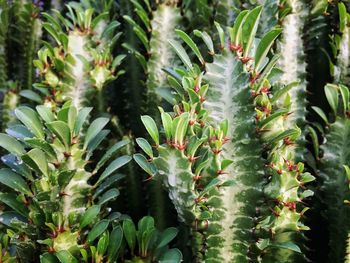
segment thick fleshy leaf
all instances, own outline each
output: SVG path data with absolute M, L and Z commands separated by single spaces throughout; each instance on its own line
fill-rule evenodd
M 134 223 L 129 219 L 123 221 L 123 232 L 126 240 L 133 254 L 134 249 L 136 245 L 136 229 Z
M 157 126 L 155 122 L 150 116 L 145 115 L 141 117 L 142 122 L 144 125 L 147 131 L 157 146 L 158 144 L 159 146 L 159 134 Z
M 17 197 L 17 195 L 13 193 L 1 193 L 0 191 L 0 201 L 8 206 L 17 212 L 26 217 L 28 214 L 28 208 L 21 202 L 16 199 Z
M 178 249 L 170 249 L 164 253 L 160 259 L 160 262 L 167 262 L 178 263 L 182 262 L 183 259 L 181 251 Z
M 111 189 L 104 193 L 98 201 L 98 205 L 102 205 L 101 206 L 108 202 L 112 200 L 114 200 L 118 197 L 120 193 L 119 190 L 114 188 L 115 189 Z
M 110 163 L 101 175 L 96 184 L 98 185 L 101 182 L 107 177 L 126 164 L 132 159 L 130 156 L 123 156 L 119 157 Z
M 337 112 L 339 99 L 338 87 L 336 85 L 332 84 L 327 84 L 325 87 L 325 91 L 326 97 L 332 110 L 333 110 L 333 112 L 336 116 Z
M 105 191 L 110 187 L 112 186 L 117 182 L 125 177 L 125 175 L 123 174 L 116 174 L 112 176 L 110 176 L 102 182 L 94 192 L 93 197 L 93 199 L 97 199 L 95 198 L 99 196 L 99 195 Z
M 66 148 L 68 150 L 71 144 L 71 132 L 69 127 L 66 122 L 60 121 L 55 121 L 46 124 L 50 131 L 55 134 Z
M 16 109 L 15 110 L 15 114 L 18 119 L 36 136 L 41 139 L 44 139 L 45 134 L 44 133 L 44 128 L 41 122 L 37 113 L 32 109 L 28 107 L 24 106 L 21 106 Z
M 170 227 L 170 228 L 165 229 L 161 234 L 159 238 L 160 241 L 159 242 L 157 246 L 157 248 L 159 248 L 163 247 L 167 245 L 175 238 L 178 233 L 178 229 L 174 227 Z
M 193 66 L 189 57 L 187 53 L 180 43 L 176 41 L 172 40 L 169 40 L 169 43 L 173 48 L 178 55 L 182 62 L 185 64 L 188 69 L 192 69 Z
M 136 141 L 140 148 L 151 158 L 153 158 L 153 152 L 152 147 L 148 142 L 148 141 L 143 138 L 137 138 Z
M 82 216 L 80 221 L 80 225 L 79 228 L 82 229 L 87 226 L 97 218 L 95 217 L 99 214 L 101 207 L 98 205 L 94 205 L 85 211 L 85 212 Z
M 110 119 L 101 117 L 94 120 L 89 127 L 87 131 L 84 143 L 84 149 L 86 149 L 88 145 L 101 131 L 107 124 L 110 121 L 108 120 Z
M 128 140 L 123 140 L 115 144 L 110 148 L 107 151 L 101 158 L 97 164 L 94 171 L 96 172 L 111 158 L 117 153 L 117 151 L 126 145 L 130 143 L 130 141 Z
M 115 260 L 115 256 L 116 256 L 119 250 L 122 243 L 123 237 L 123 231 L 121 226 L 119 225 L 117 225 L 112 231 L 110 235 L 110 240 L 108 248 L 107 256 L 110 261 L 112 262 Z
M 205 62 L 203 57 L 197 45 L 196 44 L 188 34 L 181 30 L 177 29 L 175 31 L 180 38 L 190 47 L 201 63 L 202 64 L 206 63 Z
M 41 150 L 37 148 L 35 148 L 31 150 L 26 154 L 22 156 L 23 161 L 30 167 L 37 172 L 37 173 L 42 174 L 47 177 L 49 172 L 48 169 L 48 164 L 45 153 Z
M 0 133 L 0 146 L 9 152 L 15 155 L 20 156 L 26 152 L 22 144 L 14 138 L 8 135 Z
M 154 176 L 156 173 L 156 168 L 152 163 L 148 162 L 146 158 L 141 154 L 135 154 L 134 153 L 133 158 L 140 167 L 148 174 L 152 176 Z
M 10 170 L 10 169 L 5 168 L 0 170 L 0 183 L 1 183 L 11 188 L 16 191 L 27 195 L 32 196 L 32 195 L 31 191 L 23 178 L 19 175 Z
M 57 251 L 56 255 L 60 262 L 63 263 L 79 263 L 79 262 L 69 251 L 63 250 L 58 252 Z
M 88 116 L 92 110 L 92 108 L 88 107 L 84 108 L 82 108 L 79 112 L 77 116 L 77 117 L 74 128 L 74 135 L 78 135 L 80 132 L 83 126 L 83 125 L 86 121 Z
M 87 237 L 87 242 L 90 243 L 91 243 L 105 231 L 109 225 L 110 221 L 106 219 L 103 219 L 95 225 L 94 226 L 89 232 L 88 236 Z

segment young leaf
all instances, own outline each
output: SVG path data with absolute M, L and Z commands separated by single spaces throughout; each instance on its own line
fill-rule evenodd
M 61 121 L 55 121 L 53 122 L 47 123 L 46 125 L 50 131 L 56 135 L 68 151 L 69 147 L 70 149 L 71 141 L 71 132 L 69 127 L 65 122 Z
M 282 31 L 282 29 L 278 28 L 279 29 L 274 29 L 269 32 L 266 34 L 264 36 L 259 43 L 255 55 L 255 66 L 254 64 L 255 70 L 256 72 L 260 72 L 262 70 L 260 67 L 265 59 L 271 47 L 275 40 L 280 34 Z
M 149 163 L 145 157 L 141 154 L 135 154 L 134 153 L 133 158 L 136 162 L 145 172 L 151 176 L 154 176 L 156 174 L 156 170 L 155 166 L 151 163 Z
M 53 113 L 52 114 L 52 109 L 48 107 L 43 105 L 38 105 L 40 106 L 36 106 L 36 109 L 38 113 L 43 120 L 48 123 L 49 122 L 55 121 L 55 117 Z
M 262 11 L 262 6 L 258 6 L 251 11 L 249 13 L 246 17 L 244 22 L 243 29 L 243 34 L 244 40 L 243 38 L 244 50 L 244 57 L 248 57 L 254 39 L 258 28 L 260 16 Z
M 93 221 L 95 220 L 97 215 L 99 214 L 100 210 L 101 207 L 98 205 L 94 205 L 92 206 L 86 210 L 82 217 L 81 216 L 80 224 L 79 228 L 82 229 L 87 226 Z
M 163 247 L 167 245 L 175 238 L 178 233 L 178 232 L 177 228 L 171 227 L 166 229 L 161 233 L 161 234 L 159 238 L 160 242 L 158 243 L 157 248 L 159 248 Z
M 78 135 L 82 128 L 86 120 L 92 109 L 93 108 L 84 108 L 80 110 L 77 116 L 77 118 L 75 124 L 74 131 L 74 135 Z
M 98 205 L 102 206 L 103 205 L 108 202 L 112 200 L 114 200 L 118 197 L 120 193 L 119 190 L 114 188 L 115 189 L 111 189 L 104 193 L 98 201 Z
M 153 152 L 152 147 L 148 142 L 148 141 L 143 138 L 137 138 L 136 141 L 140 148 L 151 158 L 153 158 Z
M 19 175 L 15 173 L 9 169 L 5 168 L 4 168 L 0 170 L 0 183 L 1 183 L 11 188 L 16 191 L 27 195 L 32 196 L 32 195 L 31 191 L 23 178 Z
M 190 47 L 201 63 L 203 65 L 205 62 L 203 57 L 198 47 L 195 43 L 190 36 L 183 31 L 178 29 L 175 30 L 175 31 L 180 38 Z
M 338 88 L 336 85 L 332 84 L 327 84 L 325 87 L 325 91 L 326 97 L 332 110 L 335 115 L 337 114 L 338 104 L 339 100 L 338 93 Z
M 189 57 L 187 53 L 180 43 L 176 41 L 172 40 L 169 40 L 169 43 L 173 48 L 178 55 L 181 60 L 185 65 L 188 69 L 192 69 L 193 66 Z
M 125 156 L 127 155 L 119 157 L 117 159 L 110 163 L 101 175 L 96 184 L 97 185 L 107 177 L 126 164 L 132 159 L 130 156 Z
M 155 122 L 150 116 L 146 115 L 142 116 L 141 117 L 142 123 L 143 123 L 146 129 L 157 146 L 159 145 L 159 134 L 157 126 Z
M 316 106 L 312 106 L 311 108 L 324 120 L 327 125 L 328 123 L 328 119 L 326 115 L 322 109 Z
M 84 143 L 84 149 L 86 149 L 88 145 L 95 136 L 106 126 L 110 119 L 101 117 L 94 120 L 89 127 L 87 131 Z
M 17 156 L 21 156 L 22 155 L 26 152 L 22 144 L 18 141 L 12 137 L 8 135 L 0 133 L 0 146 L 9 152 Z
M 15 114 L 18 119 L 34 134 L 40 139 L 44 139 L 45 135 L 43 126 L 36 112 L 30 108 L 25 106 L 21 106 L 16 109 L 15 110 Z
M 112 231 L 110 235 L 110 240 L 108 248 L 107 256 L 110 262 L 114 262 L 116 256 L 119 250 L 122 243 L 123 237 L 123 231 L 121 226 L 119 225 L 117 225 Z
M 123 221 L 123 232 L 126 240 L 131 250 L 132 255 L 136 244 L 136 229 L 134 223 L 129 219 L 127 219 Z
M 106 219 L 103 219 L 95 225 L 94 226 L 89 232 L 88 236 L 87 237 L 87 242 L 91 244 L 91 243 L 105 231 L 109 225 L 110 221 Z

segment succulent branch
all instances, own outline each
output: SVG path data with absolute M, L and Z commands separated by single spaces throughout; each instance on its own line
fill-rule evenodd
M 99 112 L 106 112 L 106 107 L 103 96 L 103 88 L 107 82 L 113 80 L 123 73 L 117 70 L 125 55 L 119 55 L 114 58 L 111 53 L 114 43 L 118 40 L 120 33 L 114 35 L 115 28 L 119 26 L 118 21 L 108 22 L 108 13 L 102 13 L 94 17 L 94 10 L 90 8 L 83 10 L 81 6 L 77 5 L 67 5 L 71 19 L 63 18 L 59 12 L 55 10 L 55 14 L 59 19 L 59 23 L 51 15 L 45 14 L 47 21 L 42 25 L 56 42 L 56 46 L 52 46 L 47 44 L 39 50 L 38 55 L 39 59 L 34 61 L 35 64 L 43 78 L 42 83 L 35 85 L 46 97 L 46 104 L 61 104 L 68 100 L 72 100 L 73 105 L 79 109 L 85 105 L 87 99 L 94 93 L 97 98 L 97 105 Z

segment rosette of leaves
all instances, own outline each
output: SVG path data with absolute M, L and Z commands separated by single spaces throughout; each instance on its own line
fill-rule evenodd
M 182 262 L 182 253 L 176 248 L 169 249 L 169 243 L 176 237 L 178 230 L 173 227 L 168 228 L 163 231 L 156 230 L 154 219 L 150 216 L 146 216 L 139 220 L 137 228 L 131 219 L 127 219 L 122 222 L 122 228 L 124 235 L 124 239 L 125 253 L 120 255 L 125 258 L 125 262 L 136 262 L 140 263 L 145 262 L 171 262 L 178 263 Z
M 168 113 L 160 108 L 162 125 L 159 129 L 154 120 L 146 115 L 141 118 L 152 140 L 153 149 L 150 143 L 141 137 L 136 140 L 141 149 L 146 153 L 147 158 L 140 154 L 134 155 L 135 161 L 149 174 L 150 178 L 161 181 L 168 192 L 171 200 L 177 211 L 179 220 L 184 223 L 192 229 L 192 248 L 195 262 L 217 262 L 214 260 L 223 260 L 223 255 L 218 254 L 218 248 L 223 245 L 221 221 L 224 211 L 220 198 L 223 189 L 233 182 L 226 179 L 225 172 L 231 161 L 222 159 L 221 155 L 222 147 L 226 143 L 227 121 L 223 120 L 219 126 L 215 128 L 207 124 L 207 114 L 203 106 L 204 98 L 208 89 L 208 85 L 202 85 L 201 80 L 194 77 L 201 74 L 198 67 L 193 75 L 180 71 L 169 78 L 176 93 L 174 100 L 174 112 Z
M 117 78 L 117 76 L 124 72 L 116 69 L 121 63 L 125 55 L 120 55 L 113 57 L 111 53 L 114 45 L 122 33 L 115 34 L 115 29 L 119 26 L 119 22 L 115 21 L 110 22 L 108 11 L 95 16 L 92 8 L 85 9 L 80 5 L 71 3 L 67 5 L 69 19 L 64 17 L 57 11 L 53 11 L 57 18 L 45 13 L 42 15 L 47 19 L 42 25 L 55 41 L 55 46 L 47 43 L 38 51 L 38 60 L 34 60 L 34 64 L 38 69 L 43 78 L 42 82 L 34 86 L 45 96 L 45 101 L 47 105 L 54 104 L 61 104 L 68 100 L 72 100 L 73 105 L 79 109 L 85 105 L 88 99 L 92 99 L 92 95 L 97 96 L 97 108 L 102 113 L 106 111 L 105 100 L 103 94 L 103 89 L 106 83 Z
M 106 257 L 111 263 L 116 256 L 114 247 L 113 222 L 122 215 L 111 211 L 107 205 L 119 195 L 119 191 L 114 184 L 125 176 L 118 173 L 118 169 L 130 161 L 130 156 L 115 157 L 119 149 L 126 145 L 129 141 L 120 141 L 107 150 L 99 160 L 93 160 L 94 152 L 109 133 L 105 128 L 109 120 L 103 117 L 94 120 L 86 129 L 85 137 L 81 137 L 81 131 L 92 108 L 83 108 L 79 110 L 67 103 L 54 114 L 48 106 L 37 106 L 35 110 L 25 106 L 18 107 L 14 112 L 20 123 L 7 129 L 7 134 L 0 134 L 0 146 L 9 152 L 1 158 L 3 163 L 7 168 L 0 169 L 0 182 L 3 187 L 0 196 L 0 200 L 7 208 L 0 216 L 2 224 L 9 228 L 10 244 L 14 248 L 16 256 L 25 262 L 38 262 L 41 254 L 41 262 L 55 262 L 56 257 L 62 262 L 87 262 L 87 258 L 94 258 L 95 262 L 101 262 Z
M 319 162 L 318 168 L 321 179 L 321 188 L 319 191 L 320 198 L 325 207 L 325 211 L 322 211 L 322 215 L 326 218 L 327 223 L 326 227 L 329 239 L 324 241 L 328 243 L 328 261 L 343 262 L 347 255 L 346 251 L 350 226 L 349 218 L 350 214 L 350 209 L 347 201 L 344 205 L 344 200 L 350 200 L 350 194 L 348 180 L 350 159 L 349 144 L 350 125 L 349 112 L 349 89 L 343 85 L 326 84 L 325 89 L 325 94 L 332 111 L 329 117 L 319 107 L 313 107 L 327 125 L 323 136 L 325 137 L 324 141 L 319 150 L 316 144 L 316 152 Z

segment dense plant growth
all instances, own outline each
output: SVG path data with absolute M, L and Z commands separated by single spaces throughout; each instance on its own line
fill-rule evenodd
M 0 256 L 0 262 L 40 263 L 111 262 L 218 262 L 248 263 L 349 262 L 350 244 L 350 90 L 350 4 L 345 0 L 95 0 L 66 1 L 45 0 L 0 0 Z

